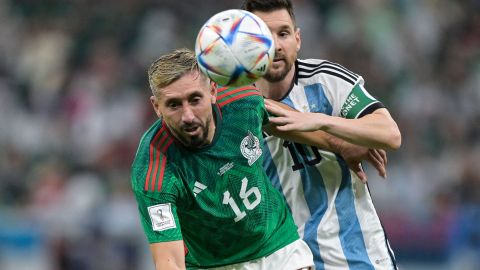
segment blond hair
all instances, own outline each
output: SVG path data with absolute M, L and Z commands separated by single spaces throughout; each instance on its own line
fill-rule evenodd
M 163 55 L 152 63 L 148 70 L 149 83 L 153 94 L 158 97 L 158 90 L 167 86 L 173 83 L 189 72 L 198 72 L 199 76 L 205 77 L 199 70 L 197 61 L 196 60 L 194 52 L 183 47 L 182 49 L 177 49 L 170 53 Z

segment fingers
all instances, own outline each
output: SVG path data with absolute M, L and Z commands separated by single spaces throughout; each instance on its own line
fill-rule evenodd
M 277 126 L 282 126 L 288 123 L 287 117 L 286 119 L 285 117 L 286 113 L 283 108 L 280 107 L 267 99 L 265 101 L 265 107 L 268 112 L 273 115 L 276 115 L 273 117 L 269 117 L 269 122 Z
M 289 111 L 296 111 L 296 110 L 286 104 L 276 101 L 269 99 L 264 99 L 264 101 L 265 105 L 278 107 Z
M 384 157 L 386 157 L 386 154 L 382 155 L 377 149 L 369 149 L 368 154 L 368 162 L 371 163 L 378 172 L 381 177 L 386 178 L 387 176 L 386 169 L 386 165 Z
M 294 129 L 294 127 L 289 119 L 284 117 L 269 117 L 269 122 L 274 125 L 275 125 L 278 130 L 286 131 Z
M 369 152 L 368 162 L 376 169 L 378 173 L 382 178 L 386 178 L 386 171 L 385 167 L 383 163 L 377 159 L 370 153 Z
M 264 101 L 264 102 L 266 106 L 268 105 L 271 106 L 269 105 L 274 105 L 275 103 L 270 99 L 265 98 Z
M 289 131 L 296 130 L 296 127 L 284 118 L 280 117 L 270 117 L 269 120 L 270 123 L 274 125 L 277 130 L 282 131 Z
M 387 155 L 385 150 L 381 149 L 376 149 L 377 151 L 381 156 L 384 161 L 385 167 L 387 164 Z
M 285 110 L 279 106 L 273 103 L 268 101 L 269 100 L 265 100 L 265 107 L 268 112 L 274 115 L 279 116 L 285 116 L 286 114 Z
M 278 126 L 279 125 L 285 125 L 287 122 L 285 118 L 283 117 L 269 117 L 269 122 Z
M 274 106 L 266 105 L 265 106 L 265 107 L 269 114 L 276 116 L 283 116 L 281 115 L 282 111 L 280 108 Z
M 372 158 L 377 163 L 379 163 L 385 165 L 385 162 L 383 157 L 379 152 L 377 149 L 369 149 L 368 153 L 370 158 Z
M 347 164 L 350 169 L 351 170 L 357 175 L 364 184 L 367 183 L 367 178 L 366 174 L 363 170 L 361 163 L 357 162 L 358 163 L 349 163 Z

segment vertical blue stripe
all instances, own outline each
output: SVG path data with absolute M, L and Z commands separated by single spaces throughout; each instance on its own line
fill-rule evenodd
M 304 166 L 300 171 L 301 178 L 304 192 L 304 197 L 308 206 L 311 217 L 305 222 L 303 239 L 312 251 L 316 270 L 325 270 L 324 262 L 321 256 L 318 241 L 318 227 L 328 207 L 328 199 L 327 194 L 323 180 L 323 178 L 318 169 L 314 166 L 307 165 L 301 156 L 303 156 L 295 148 L 296 156 L 301 159 L 301 161 Z M 320 104 L 320 101 L 327 102 L 326 111 L 330 108 L 330 116 L 332 110 L 330 105 L 324 94 L 323 89 L 320 84 L 316 85 L 313 85 L 306 91 L 305 92 L 310 107 L 310 101 Z M 286 104 L 295 109 L 295 107 L 289 95 L 281 101 Z M 302 145 L 304 152 L 308 154 L 307 146 Z M 316 94 L 317 91 L 321 94 Z M 289 151 L 285 149 L 284 151 Z
M 268 177 L 272 183 L 274 187 L 282 193 L 282 196 L 284 196 L 283 190 L 280 182 L 277 168 L 273 160 L 269 147 L 268 148 L 267 138 L 266 138 L 262 141 L 264 141 L 262 150 L 263 152 L 263 164 L 264 170 L 265 170 Z
M 367 269 L 375 269 L 368 256 L 361 229 L 355 209 L 354 200 L 354 194 L 352 188 L 352 179 L 348 168 L 343 158 L 338 155 L 336 155 L 342 174 L 342 181 L 339 188 L 339 191 L 335 200 L 335 205 L 340 227 L 339 236 L 343 251 L 350 269 L 360 270 Z
M 305 168 L 300 171 L 302 180 L 305 197 L 311 216 L 305 224 L 304 232 L 304 236 L 303 238 L 310 248 L 313 254 L 316 269 L 325 269 L 323 260 L 320 255 L 317 232 L 320 223 L 326 211 L 328 199 L 327 194 L 323 180 L 323 178 L 316 167 L 305 164 Z
M 321 257 L 318 243 L 317 232 L 319 224 L 327 208 L 327 195 L 321 174 L 314 166 L 310 166 L 302 162 L 305 167 L 301 169 L 300 173 L 306 202 L 310 212 L 311 216 L 305 223 L 303 240 L 307 243 L 313 254 L 315 265 L 317 270 L 325 269 L 323 261 Z M 284 195 L 276 166 L 274 162 L 266 140 L 263 146 L 264 168 L 274 187 Z M 282 155 L 290 155 L 285 147 L 278 151 L 282 151 Z M 295 148 L 296 155 L 300 158 L 300 154 Z
M 310 111 L 311 112 L 316 112 L 323 113 L 328 115 L 332 115 L 333 110 L 332 106 L 326 96 L 323 88 L 321 84 L 319 83 L 310 85 L 304 87 L 305 95 L 306 95 Z

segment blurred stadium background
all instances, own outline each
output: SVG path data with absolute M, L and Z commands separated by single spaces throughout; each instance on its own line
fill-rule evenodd
M 177 47 L 193 47 L 196 32 L 207 18 L 219 11 L 239 7 L 241 1 L 193 0 L 128 0 L 106 1 L 80 0 L 0 0 L 0 270 L 153 269 L 147 245 L 138 221 L 135 202 L 130 191 L 129 169 L 141 134 L 156 119 L 149 104 L 146 68 L 158 55 Z M 402 269 L 479 269 L 480 257 L 480 81 L 480 0 L 449 1 L 445 0 L 345 0 L 294 0 L 298 23 L 302 30 L 302 58 L 323 58 L 338 62 L 363 76 L 370 93 L 383 100 L 397 121 L 403 134 L 403 144 L 400 150 L 389 153 L 388 180 L 382 180 L 367 166 L 372 195 Z

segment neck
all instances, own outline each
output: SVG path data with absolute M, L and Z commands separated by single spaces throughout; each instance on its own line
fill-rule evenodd
M 207 137 L 207 143 L 205 144 L 211 144 L 213 140 L 215 135 L 216 125 L 215 126 L 215 121 L 212 121 L 211 125 L 210 125 Z
M 212 105 L 212 117 L 211 122 L 210 120 L 208 124 L 209 126 L 207 137 L 208 144 L 210 144 L 213 140 L 215 136 L 216 127 L 217 123 L 217 112 L 213 103 Z
M 292 67 L 283 80 L 276 82 L 270 82 L 262 78 L 258 80 L 255 84 L 258 89 L 259 89 L 263 96 L 269 99 L 276 100 L 281 100 L 289 91 L 291 86 L 294 79 L 295 70 L 295 66 Z

